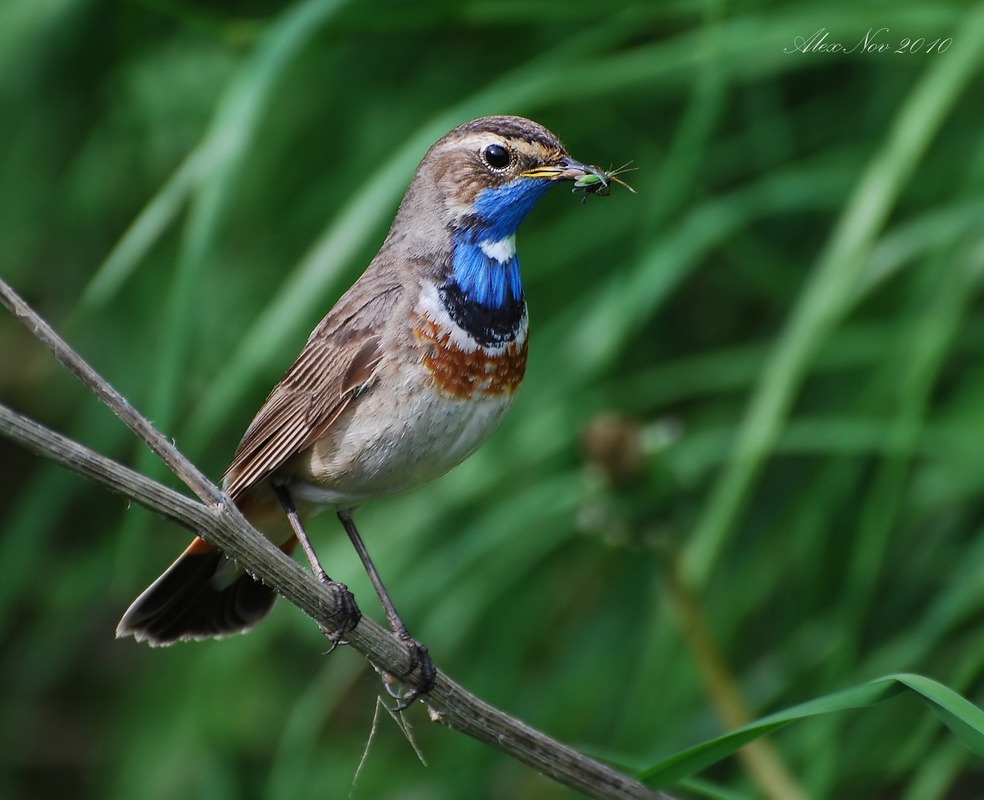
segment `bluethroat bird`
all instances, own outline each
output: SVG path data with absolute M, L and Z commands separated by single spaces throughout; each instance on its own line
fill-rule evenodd
M 457 127 L 432 146 L 421 161 L 382 247 L 367 269 L 314 330 L 297 359 L 269 395 L 245 433 L 222 481 L 225 490 L 251 523 L 290 554 L 299 540 L 319 578 L 337 591 L 350 621 L 332 634 L 336 642 L 359 621 L 359 612 L 347 588 L 328 579 L 307 539 L 298 512 L 334 508 L 368 572 L 394 630 L 420 666 L 424 682 L 433 681 L 434 669 L 425 648 L 411 637 L 389 599 L 352 520 L 352 511 L 363 502 L 413 487 L 440 476 L 471 454 L 496 428 L 513 403 L 526 368 L 528 317 L 515 246 L 516 230 L 540 199 L 558 182 L 573 181 L 590 191 L 602 188 L 601 171 L 572 160 L 557 136 L 533 121 L 512 115 L 478 118 Z M 271 610 L 276 595 L 201 538 L 196 538 L 175 563 L 133 602 L 116 631 L 156 646 L 248 630 Z

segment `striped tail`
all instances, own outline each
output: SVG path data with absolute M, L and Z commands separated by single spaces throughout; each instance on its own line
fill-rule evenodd
M 276 593 L 238 568 L 218 550 L 200 538 L 196 538 L 178 559 L 132 603 L 117 626 L 116 637 L 131 636 L 152 646 L 168 645 L 176 641 L 219 637 L 248 630 L 270 612 L 276 598 Z

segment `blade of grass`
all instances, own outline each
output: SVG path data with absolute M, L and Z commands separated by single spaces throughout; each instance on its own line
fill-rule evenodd
M 877 236 L 919 160 L 974 73 L 984 46 L 984 8 L 968 13 L 959 27 L 961 33 L 948 57 L 930 65 L 897 114 L 883 149 L 870 161 L 800 297 L 772 358 L 765 368 L 737 434 L 732 459 L 715 486 L 683 557 L 684 578 L 697 590 L 705 584 L 731 531 L 736 525 L 746 499 L 782 427 L 814 353 L 845 310 Z
M 0 7 L 0 74 L 11 76 L 26 54 L 36 59 L 50 43 L 59 27 L 64 26 L 71 16 L 78 13 L 85 3 L 77 0 L 9 0 Z
M 347 4 L 347 0 L 309 0 L 281 15 L 232 85 L 219 107 L 207 138 L 206 149 L 214 159 L 209 178 L 202 186 L 193 202 L 162 324 L 163 336 L 149 406 L 151 415 L 163 429 L 172 429 L 180 383 L 178 379 L 184 359 L 198 331 L 194 323 L 197 288 L 215 245 L 215 236 L 222 213 L 233 193 L 245 164 L 245 157 L 261 123 L 269 98 L 282 75 L 297 54 L 333 15 Z
M 206 140 L 193 150 L 182 162 L 129 226 L 102 264 L 98 267 L 85 288 L 75 309 L 73 323 L 96 312 L 113 298 L 166 230 L 176 219 L 196 188 L 210 173 L 216 163 L 212 148 L 213 140 Z
M 908 690 L 920 697 L 964 745 L 979 755 L 984 756 L 984 711 L 949 688 L 925 676 L 910 674 L 898 674 L 886 676 L 815 699 L 763 718 L 753 723 L 684 751 L 643 770 L 638 777 L 649 785 L 660 786 L 673 784 L 729 756 L 748 743 L 791 723 L 820 715 L 843 712 L 873 705 L 895 697 Z
M 905 506 L 905 485 L 927 421 L 931 396 L 963 318 L 973 287 L 974 259 L 959 256 L 958 247 L 945 247 L 930 261 L 923 273 L 938 286 L 926 287 L 927 280 L 916 282 L 913 306 L 922 304 L 925 308 L 910 307 L 911 322 L 895 351 L 897 357 L 886 359 L 886 367 L 892 373 L 884 385 L 889 386 L 898 403 L 887 432 L 892 444 L 891 452 L 885 456 L 867 494 L 858 523 L 858 534 L 848 560 L 842 626 L 847 633 L 838 657 L 842 665 L 850 665 L 857 656 L 857 648 L 864 639 L 863 630 L 870 620 L 871 603 L 884 568 L 886 550 L 890 545 L 892 531 Z

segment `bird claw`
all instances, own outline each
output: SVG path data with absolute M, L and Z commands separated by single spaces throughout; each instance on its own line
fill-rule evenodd
M 332 653 L 338 646 L 348 644 L 344 637 L 347 632 L 355 629 L 361 619 L 362 614 L 356 603 L 354 596 L 348 589 L 346 585 L 332 580 L 325 575 L 320 576 L 323 584 L 333 596 L 338 609 L 335 616 L 338 620 L 333 629 L 322 628 L 331 645 L 324 655 Z
M 436 682 L 437 670 L 429 653 L 428 648 L 419 642 L 404 630 L 396 633 L 397 638 L 409 651 L 411 664 L 406 677 L 419 669 L 419 679 L 407 692 L 402 694 L 391 689 L 388 682 L 386 686 L 387 691 L 398 703 L 394 710 L 398 712 L 405 711 L 418 699 L 432 690 Z

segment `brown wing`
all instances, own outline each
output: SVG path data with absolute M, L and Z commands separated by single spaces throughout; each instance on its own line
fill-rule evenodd
M 391 314 L 400 294 L 399 287 L 393 284 L 383 287 L 375 287 L 373 292 L 350 290 L 314 331 L 297 359 L 268 397 L 245 433 L 224 476 L 225 491 L 234 499 L 267 477 L 292 457 L 316 443 L 372 378 L 382 357 L 377 327 Z M 371 294 L 368 300 L 355 299 Z

